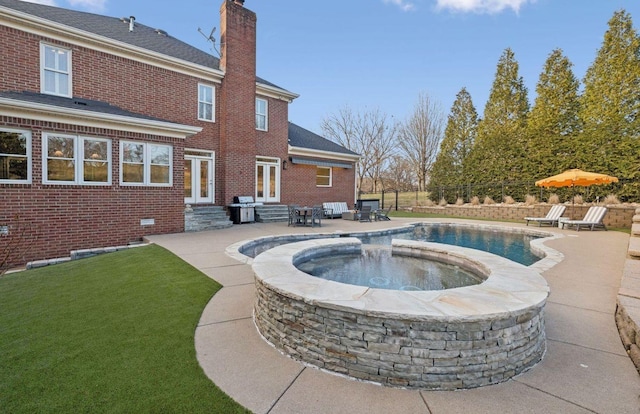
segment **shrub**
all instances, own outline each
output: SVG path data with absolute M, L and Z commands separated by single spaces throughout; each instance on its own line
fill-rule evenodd
M 616 195 L 614 194 L 610 194 L 606 196 L 603 202 L 605 205 L 620 204 L 620 202 Z
M 480 202 L 479 197 L 475 196 L 471 199 L 470 203 L 474 206 L 479 206 L 480 204 Z
M 460 197 L 458 197 L 455 203 L 455 205 L 460 206 L 464 204 L 464 200 Z
M 443 207 L 448 205 L 448 203 L 445 198 L 443 198 L 439 201 L 439 205 Z
M 528 194 L 528 195 L 525 196 L 525 204 L 529 206 L 532 205 L 537 204 L 537 200 L 536 196 Z
M 495 202 L 491 197 L 487 196 L 486 195 L 483 201 L 483 204 L 487 205 L 491 205 L 495 204 Z
M 584 201 L 582 195 L 575 195 L 573 198 L 573 203 L 576 204 L 584 204 Z
M 503 202 L 504 200 L 504 204 L 515 204 L 515 200 L 510 196 L 505 196 Z
M 560 202 L 559 196 L 556 194 L 554 193 L 549 196 L 548 201 L 549 204 L 559 204 Z

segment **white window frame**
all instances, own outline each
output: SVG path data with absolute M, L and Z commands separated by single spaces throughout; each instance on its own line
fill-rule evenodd
M 327 175 L 319 175 L 320 169 L 328 169 L 329 171 L 328 177 L 329 179 L 329 183 L 328 185 L 324 185 L 316 184 L 317 187 L 332 187 L 332 167 L 318 166 L 316 166 L 316 179 L 319 177 L 327 177 Z
M 173 159 L 173 146 L 169 144 L 165 144 L 148 142 L 144 142 L 124 140 L 120 142 L 120 186 L 141 186 L 164 187 L 173 187 L 173 168 L 174 164 Z M 123 178 L 124 152 L 124 145 L 128 143 L 135 145 L 143 145 L 143 178 L 142 182 L 125 182 Z M 151 182 L 151 160 L 152 148 L 155 146 L 168 148 L 169 152 L 169 183 L 155 183 Z
M 210 85 L 199 83 L 198 86 L 198 120 L 210 122 L 215 122 L 215 87 Z M 204 117 L 200 110 L 201 105 L 211 105 L 211 118 Z M 211 94 L 211 102 L 204 100 L 202 94 L 202 88 L 206 88 L 210 90 Z
M 31 131 L 7 128 L 0 128 L 0 132 L 4 132 L 20 134 L 25 136 L 26 140 L 26 155 L 5 153 L 0 153 L 1 156 L 8 156 L 18 158 L 25 158 L 27 162 L 27 179 L 23 180 L 15 179 L 0 179 L 0 183 L 5 184 L 30 184 L 32 181 L 32 158 L 31 154 L 32 148 L 32 138 Z
M 256 98 L 255 110 L 256 114 L 256 129 L 262 131 L 268 131 L 268 100 L 263 98 Z M 258 102 L 264 102 L 264 113 L 260 112 L 259 111 Z M 260 127 L 258 120 L 260 119 L 264 119 L 264 128 Z
M 67 97 L 72 97 L 72 52 L 70 49 L 42 42 L 40 45 L 40 77 L 41 93 L 46 94 Z M 59 68 L 57 66 L 53 68 L 48 68 L 45 66 L 47 49 L 50 49 L 57 53 L 62 51 L 66 53 L 67 67 L 66 71 Z M 55 82 L 54 91 L 48 91 L 46 87 L 46 73 L 50 72 L 54 74 Z M 67 89 L 63 91 L 58 83 L 58 79 L 63 76 L 67 76 Z
M 63 185 L 109 186 L 112 184 L 112 148 L 111 139 L 94 137 L 54 133 L 42 133 L 42 184 Z M 74 179 L 69 181 L 53 180 L 48 180 L 48 147 L 49 143 L 48 138 L 51 136 L 73 139 L 73 158 L 67 158 L 74 163 Z M 104 142 L 107 144 L 107 160 L 99 160 L 107 163 L 107 182 L 93 181 L 85 181 L 84 176 L 84 165 L 85 161 L 90 161 L 91 155 L 85 157 L 84 150 L 84 142 L 88 140 Z

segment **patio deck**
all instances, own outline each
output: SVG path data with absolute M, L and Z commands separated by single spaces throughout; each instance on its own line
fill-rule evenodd
M 245 239 L 280 234 L 365 230 L 394 227 L 412 222 L 470 222 L 465 220 L 407 219 L 392 218 L 392 221 L 364 223 L 341 220 L 325 220 L 320 228 L 291 228 L 285 223 L 258 223 L 238 225 L 222 230 L 153 236 L 149 240 L 167 248 L 224 286 L 205 308 L 195 333 L 195 344 L 199 362 L 210 379 L 231 397 L 255 413 L 297 413 L 356 412 L 365 410 L 369 413 L 492 413 L 496 412 L 541 413 L 638 413 L 640 409 L 640 377 L 622 345 L 614 320 L 616 301 L 630 236 L 619 232 L 576 232 L 572 230 L 549 229 L 567 236 L 545 243 L 564 254 L 565 260 L 542 274 L 552 288 L 546 307 L 547 351 L 542 361 L 530 370 L 502 384 L 462 391 L 428 391 L 395 389 L 349 379 L 306 366 L 281 354 L 261 338 L 251 318 L 255 292 L 252 269 L 249 265 L 229 257 L 225 252 L 226 246 Z M 491 223 L 499 225 L 525 227 L 525 224 Z

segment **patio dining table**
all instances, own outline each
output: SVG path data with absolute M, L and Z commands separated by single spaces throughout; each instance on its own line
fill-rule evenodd
M 314 207 L 304 206 L 296 208 L 296 215 L 303 219 L 301 225 L 305 226 L 309 225 L 312 227 L 316 225 L 321 226 L 320 220 L 316 223 L 314 223 L 313 215 Z M 315 208 L 320 210 L 321 212 L 321 208 L 317 207 Z

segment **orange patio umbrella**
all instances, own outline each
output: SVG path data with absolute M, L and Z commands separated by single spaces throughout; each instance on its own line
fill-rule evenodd
M 566 187 L 585 186 L 607 184 L 618 182 L 618 178 L 604 174 L 588 172 L 578 169 L 570 169 L 556 175 L 536 181 L 534 185 L 541 187 Z M 573 215 L 574 198 L 572 196 L 572 202 L 571 215 Z
M 579 169 L 570 169 L 557 175 L 539 180 L 535 182 L 535 186 L 546 187 L 563 187 L 586 186 L 604 184 L 608 184 L 618 182 L 618 178 L 609 175 L 583 171 Z

